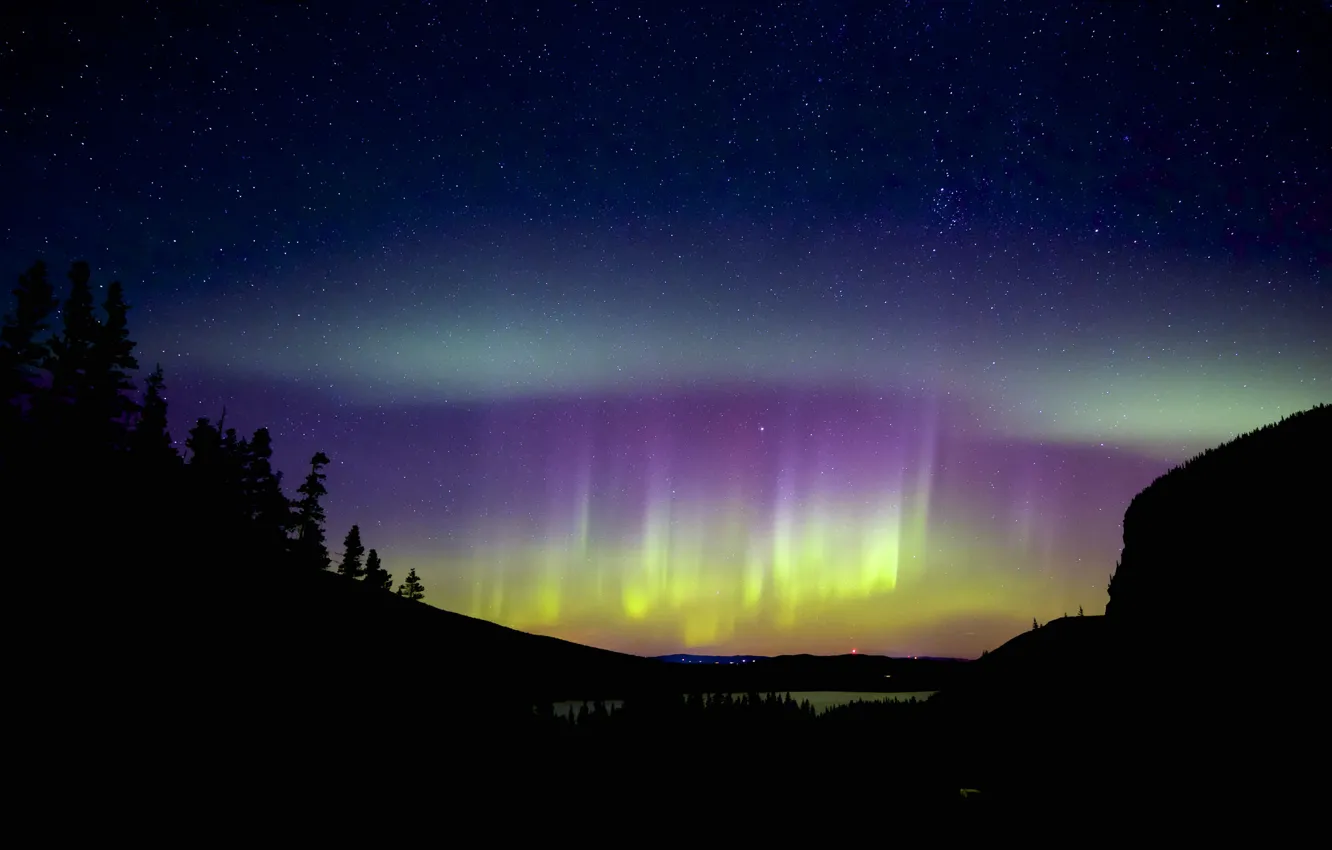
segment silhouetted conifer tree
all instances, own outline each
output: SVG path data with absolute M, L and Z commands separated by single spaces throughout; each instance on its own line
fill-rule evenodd
M 238 436 L 235 428 L 222 429 L 226 413 L 225 408 L 217 429 L 221 432 L 218 477 L 217 484 L 220 507 L 226 520 L 233 524 L 251 519 L 247 499 L 245 481 L 250 451 L 247 439 Z
M 328 569 L 330 561 L 325 542 L 324 523 L 325 513 L 320 500 L 328 492 L 323 483 L 327 476 L 321 471 L 330 461 L 326 454 L 318 452 L 311 458 L 311 470 L 305 481 L 298 490 L 302 498 L 296 502 L 298 538 L 295 542 L 295 552 L 298 564 L 317 569 Z
M 160 363 L 145 380 L 144 399 L 140 407 L 140 412 L 130 438 L 130 447 L 138 459 L 151 467 L 159 467 L 179 459 L 169 434 L 167 416 L 168 411 L 163 372 Z
M 1032 627 L 1033 632 L 1039 628 L 1036 618 L 1033 618 Z
M 353 525 L 344 539 L 344 550 L 342 558 L 337 568 L 339 574 L 353 579 L 361 577 L 366 574 L 362 561 L 365 551 L 361 539 L 358 525 Z
M 213 473 L 221 464 L 221 436 L 218 430 L 207 417 L 199 417 L 184 443 L 189 453 L 188 464 L 195 469 L 197 474 Z
M 242 510 L 234 468 L 234 458 L 228 456 L 235 451 L 234 429 L 230 438 L 223 434 L 219 425 L 215 425 L 206 417 L 200 417 L 184 442 L 189 453 L 186 468 L 187 491 L 196 505 L 191 518 L 194 535 L 211 535 L 217 542 L 203 556 L 221 562 L 236 555 L 245 542 L 238 538 L 248 529 L 243 526 Z
M 400 585 L 397 591 L 397 595 L 413 600 L 421 600 L 425 597 L 424 588 L 417 575 L 413 567 L 404 583 Z
M 18 278 L 18 286 L 12 290 L 15 300 L 15 311 L 5 314 L 0 333 L 0 388 L 4 395 L 4 419 L 0 424 L 15 421 L 27 403 L 37 374 L 48 365 L 50 353 L 46 339 L 49 328 L 49 318 L 60 304 L 48 279 L 45 264 L 39 261 Z
M 122 286 L 118 281 L 110 284 L 103 307 L 107 317 L 105 323 L 97 326 L 89 357 L 88 390 L 91 396 L 92 409 L 90 414 L 112 448 L 124 448 L 129 418 L 138 410 L 138 405 L 126 393 L 135 388 L 128 372 L 137 371 L 138 363 L 132 352 L 137 345 L 129 338 L 127 316 L 129 307 L 124 299 Z
M 268 428 L 259 428 L 249 442 L 243 474 L 243 485 L 247 513 L 253 525 L 254 540 L 263 553 L 275 556 L 283 553 L 288 541 L 288 533 L 293 524 L 292 505 L 282 492 L 281 484 L 282 474 L 273 470 L 271 463 L 272 443 Z
M 90 271 L 87 262 L 74 262 L 68 275 L 71 282 L 71 290 L 61 309 L 61 331 L 51 341 L 47 366 L 52 376 L 50 399 L 59 407 L 52 413 L 61 424 L 67 424 L 71 413 L 66 406 L 88 401 L 88 381 L 93 359 L 93 348 L 100 335 L 100 326 L 94 314 L 92 293 L 89 287 Z
M 6 555 L 16 564 L 51 557 L 51 548 L 44 532 L 51 520 L 52 499 L 63 476 L 50 475 L 52 435 L 46 429 L 34 426 L 34 409 L 46 408 L 45 370 L 50 369 L 50 318 L 60 304 L 47 277 L 46 265 L 38 261 L 20 277 L 14 291 L 14 311 L 7 312 L 0 327 L 0 446 L 0 493 L 4 498 L 4 516 L 13 529 L 23 529 L 22 535 L 9 535 Z M 13 591 L 22 596 L 23 588 Z
M 1079 607 L 1077 616 L 1081 617 L 1085 616 L 1084 613 L 1083 606 L 1080 605 Z
M 385 590 L 392 590 L 392 576 L 382 566 L 376 550 L 370 549 L 367 556 L 364 581 L 370 585 Z

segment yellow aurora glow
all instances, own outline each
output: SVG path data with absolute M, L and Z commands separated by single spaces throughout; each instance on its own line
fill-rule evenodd
M 937 404 L 862 397 L 797 398 L 783 406 L 739 397 L 717 401 L 695 397 L 634 401 L 537 403 L 487 420 L 469 467 L 457 469 L 461 508 L 442 519 L 444 533 L 393 557 L 393 570 L 415 568 L 426 584 L 430 604 L 528 631 L 639 654 L 702 653 L 861 652 L 974 656 L 1028 627 L 1032 619 L 1103 610 L 1106 581 L 1118 552 L 1121 507 L 1166 467 L 1161 460 L 1103 448 L 996 441 L 940 418 Z M 420 531 L 384 531 L 422 539 Z
M 974 654 L 1009 635 L 1035 614 L 1061 603 L 1049 597 L 1049 578 L 1033 565 L 1029 579 L 1013 580 L 1008 570 L 975 570 L 966 567 L 993 563 L 995 547 L 957 529 L 931 529 L 927 484 L 908 494 L 887 493 L 867 502 L 818 498 L 805 505 L 781 504 L 762 522 L 741 500 L 714 507 L 653 501 L 637 534 L 623 541 L 594 543 L 588 537 L 585 505 L 567 533 L 541 540 L 480 546 L 443 564 L 431 558 L 436 584 L 433 600 L 442 607 L 525 630 L 652 654 L 689 650 L 838 652 L 874 644 L 875 637 L 905 653 L 917 651 L 909 637 L 933 622 L 979 617 L 1004 624 L 988 634 L 972 634 L 954 642 L 958 654 Z M 1081 603 L 1099 612 L 1097 591 L 1089 587 Z M 1018 524 L 1014 535 L 1031 535 Z

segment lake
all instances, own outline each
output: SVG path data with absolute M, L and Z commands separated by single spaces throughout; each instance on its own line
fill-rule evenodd
M 808 700 L 817 713 L 827 708 L 848 704 L 857 700 L 872 701 L 917 699 L 918 701 L 927 699 L 936 692 L 930 691 L 890 693 L 818 691 L 809 692 L 791 691 L 790 696 L 798 703 Z M 585 702 L 581 700 L 555 702 L 554 707 L 555 714 L 562 717 L 577 711 Z M 605 707 L 617 709 L 624 703 L 620 700 L 603 700 Z M 733 694 L 733 698 L 739 698 L 743 694 Z M 785 697 L 786 692 L 780 692 L 780 696 Z

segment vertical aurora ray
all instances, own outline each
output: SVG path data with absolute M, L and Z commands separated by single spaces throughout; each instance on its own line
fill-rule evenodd
M 790 468 L 782 465 L 771 525 L 771 585 L 776 604 L 776 618 L 779 626 L 789 628 L 795 624 L 797 595 L 796 578 L 797 555 L 796 542 L 796 498 L 794 490 L 794 475 Z
M 591 511 L 591 463 L 585 451 L 579 465 L 577 489 L 575 499 L 575 507 L 574 536 L 576 551 L 579 558 L 586 558 L 588 553 Z

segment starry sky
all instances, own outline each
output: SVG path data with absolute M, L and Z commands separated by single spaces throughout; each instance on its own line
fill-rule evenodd
M 98 282 L 125 281 L 141 363 L 164 365 L 177 438 L 201 415 L 272 430 L 291 487 L 316 449 L 330 454 L 329 536 L 334 550 L 353 521 L 398 579 L 415 566 L 433 604 L 517 627 L 629 652 L 980 654 L 1040 619 L 1103 608 L 1128 500 L 1172 464 L 1239 433 L 1332 397 L 1332 155 L 1332 2 L 957 2 L 238 2 L 191 4 L 21 4 L 0 27 L 0 158 L 5 176 L 0 261 L 15 276 L 39 256 L 57 268 L 87 258 Z

